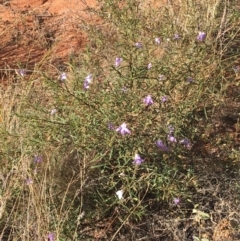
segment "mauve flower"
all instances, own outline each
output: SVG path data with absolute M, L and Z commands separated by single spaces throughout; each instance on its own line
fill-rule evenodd
M 126 123 L 123 123 L 121 126 L 116 129 L 116 131 L 120 133 L 121 135 L 130 134 L 131 134 L 131 131 L 126 127 Z
M 143 46 L 142 43 L 138 42 L 136 44 L 135 42 L 135 47 L 140 48 L 144 47 Z
M 161 43 L 161 39 L 158 37 L 157 37 L 154 39 L 156 44 L 159 45 Z
M 167 101 L 168 99 L 168 97 L 166 96 L 162 96 L 161 99 L 162 104 L 163 103 Z
M 83 86 L 85 90 L 89 89 L 90 85 L 89 87 L 89 83 L 85 82 L 84 82 Z
M 26 74 L 26 70 L 24 69 L 19 69 L 14 71 L 16 72 L 16 73 L 22 77 L 24 77 Z
M 33 180 L 31 178 L 27 178 L 26 181 L 27 186 L 28 185 L 33 184 Z
M 118 190 L 116 193 L 116 194 L 118 197 L 120 201 L 123 197 L 123 190 Z
M 200 41 L 204 41 L 206 38 L 206 34 L 207 33 L 203 32 L 200 31 L 197 37 L 197 40 Z
M 234 66 L 233 69 L 236 74 L 238 74 L 240 71 L 240 67 L 238 66 Z
M 168 126 L 169 133 L 168 131 L 169 135 L 171 134 L 171 136 L 174 132 L 175 128 L 171 125 Z
M 54 234 L 53 233 L 49 233 L 47 237 L 49 241 L 54 241 Z
M 57 111 L 57 109 L 55 108 L 50 111 L 50 115 L 54 115 Z
M 142 164 L 143 161 L 144 163 L 144 159 L 141 158 L 140 155 L 136 154 L 135 155 L 134 159 L 133 164 L 140 165 Z
M 147 70 L 148 68 L 148 70 L 152 68 L 152 63 L 148 63 Z
M 192 77 L 187 77 L 187 80 L 186 81 L 190 83 L 195 81 L 194 80 Z
M 84 80 L 84 89 L 87 90 L 89 88 L 90 84 L 91 82 L 92 84 L 92 80 L 93 78 L 91 74 L 89 74 Z
M 84 81 L 90 84 L 91 82 L 92 84 L 93 77 L 90 73 L 85 79 Z
M 60 76 L 60 80 L 63 81 L 65 81 L 67 79 L 67 75 L 64 71 Z
M 177 139 L 173 136 L 172 135 L 168 135 L 168 140 L 173 143 L 177 143 Z
M 122 58 L 117 57 L 115 61 L 115 66 L 118 67 L 119 67 L 121 63 L 123 60 Z
M 173 39 L 176 40 L 180 39 L 180 36 L 178 34 L 174 34 L 174 35 Z
M 114 130 L 115 129 L 112 123 L 108 123 L 108 129 L 110 130 Z
M 124 93 L 126 93 L 128 90 L 126 86 L 125 86 L 121 88 L 121 91 Z
M 156 144 L 158 148 L 159 148 L 163 151 L 169 151 L 169 149 L 161 140 L 157 140 Z
M 178 205 L 180 203 L 180 199 L 178 198 L 174 198 L 173 201 L 174 205 Z
M 152 105 L 154 103 L 152 98 L 151 95 L 149 95 L 145 97 L 143 101 L 146 105 Z
M 36 164 L 37 163 L 38 163 L 42 162 L 43 158 L 42 160 L 42 156 L 38 155 L 35 155 L 34 158 L 33 162 Z
M 185 147 L 190 148 L 191 148 L 191 142 L 186 138 L 185 138 L 181 140 L 180 141 L 179 143 L 184 145 Z
M 162 81 L 167 79 L 165 75 L 161 74 L 158 76 L 158 78 L 161 82 Z

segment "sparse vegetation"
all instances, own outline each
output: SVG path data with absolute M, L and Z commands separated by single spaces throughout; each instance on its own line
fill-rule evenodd
M 240 227 L 239 190 L 240 134 L 239 130 L 240 96 L 239 76 L 240 72 L 239 26 L 240 16 L 233 2 L 215 0 L 207 1 L 183 0 L 177 5 L 168 4 L 154 9 L 135 0 L 124 1 L 106 0 L 101 2 L 100 9 L 87 9 L 101 20 L 97 26 L 82 20 L 81 24 L 88 35 L 88 46 L 77 56 L 72 57 L 58 77 L 43 69 L 40 64 L 26 76 L 29 70 L 17 70 L 15 75 L 8 71 L 8 78 L 16 80 L 1 91 L 0 148 L 1 167 L 0 176 L 0 234 L 1 240 L 135 240 L 199 240 L 203 241 L 238 240 Z

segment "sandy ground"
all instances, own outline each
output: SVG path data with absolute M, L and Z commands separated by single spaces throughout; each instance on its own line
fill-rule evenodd
M 89 7 L 97 7 L 96 0 L 18 0 L 2 1 L 0 0 L 0 35 L 1 39 L 0 58 L 0 69 L 9 68 L 31 68 L 36 64 L 47 58 L 51 58 L 54 61 L 63 61 L 73 54 L 81 50 L 86 42 L 86 34 L 81 31 L 81 19 L 85 19 L 87 21 L 98 21 L 90 13 L 85 11 Z

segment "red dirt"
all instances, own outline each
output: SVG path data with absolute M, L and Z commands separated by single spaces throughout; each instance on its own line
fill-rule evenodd
M 96 0 L 88 0 L 84 1 L 78 0 L 14 0 L 6 1 L 2 0 L 0 6 L 0 34 L 1 38 L 0 59 L 0 69 L 9 68 L 31 68 L 45 58 L 55 61 L 59 59 L 63 60 L 68 58 L 70 54 L 73 54 L 82 49 L 86 41 L 86 34 L 83 33 L 81 29 L 81 18 L 92 21 L 92 22 L 97 21 L 96 18 L 91 17 L 90 14 L 85 11 L 88 6 L 92 7 L 96 7 Z

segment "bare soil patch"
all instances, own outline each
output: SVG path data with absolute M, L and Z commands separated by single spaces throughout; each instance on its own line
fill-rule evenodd
M 86 35 L 81 29 L 81 19 L 94 22 L 98 20 L 92 16 L 85 10 L 89 7 L 97 7 L 97 4 L 95 0 L 89 0 L 85 1 L 77 0 L 24 0 L 20 1 L 16 0 L 11 0 L 9 1 L 1 1 L 0 6 L 0 33 L 1 38 L 0 59 L 0 69 L 10 68 L 22 68 L 33 69 L 34 65 L 41 63 L 42 60 L 47 59 L 51 60 L 51 62 L 66 61 L 70 56 L 79 52 L 84 46 L 86 42 Z

